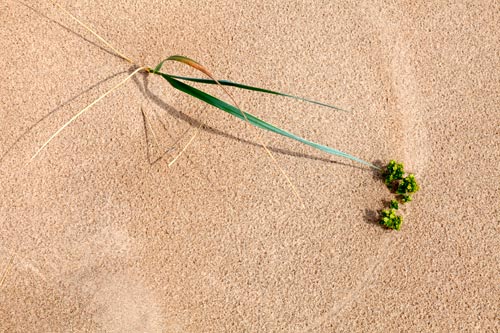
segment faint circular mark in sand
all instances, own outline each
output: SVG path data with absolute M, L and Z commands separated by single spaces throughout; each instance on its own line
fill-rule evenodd
M 93 318 L 97 325 L 106 332 L 163 332 L 165 327 L 161 308 L 155 300 L 154 294 L 139 281 L 132 281 L 129 275 L 119 274 L 114 276 L 105 277 L 100 284 L 91 302 Z M 175 326 L 168 326 L 172 331 L 176 331 Z

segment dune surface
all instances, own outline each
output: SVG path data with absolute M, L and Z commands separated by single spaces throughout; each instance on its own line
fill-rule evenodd
M 347 113 L 284 98 L 231 89 L 242 109 L 301 136 L 382 165 L 395 158 L 418 177 L 421 189 L 404 209 L 404 224 L 399 232 L 383 229 L 377 222 L 377 213 L 392 196 L 372 170 L 270 133 L 255 131 L 243 122 L 175 90 L 158 77 L 140 72 L 62 131 L 33 161 L 29 160 L 41 145 L 77 112 L 132 73 L 133 67 L 50 2 L 1 0 L 0 9 L 0 332 L 498 332 L 500 328 L 500 237 L 500 5 L 498 1 L 408 2 L 376 1 L 144 1 L 63 1 L 59 4 L 140 65 L 154 66 L 166 56 L 180 54 L 195 59 L 211 70 L 216 77 L 302 96 L 351 110 Z M 281 168 L 288 174 L 301 199 L 297 198 L 278 167 L 259 144 L 264 140 Z M 201 75 L 182 64 L 167 63 L 165 72 L 195 76 Z M 222 98 L 226 96 L 214 85 L 206 90 Z

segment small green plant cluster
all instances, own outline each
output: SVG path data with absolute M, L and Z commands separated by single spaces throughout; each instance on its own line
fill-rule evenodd
M 391 229 L 400 230 L 401 225 L 403 221 L 403 217 L 399 215 L 396 214 L 397 209 L 391 208 L 389 209 L 385 209 L 381 211 L 381 218 L 380 223 L 384 225 L 386 227 Z
M 393 160 L 392 159 L 386 167 L 386 170 L 384 171 L 385 183 L 389 188 L 391 188 L 393 184 L 394 181 L 397 181 L 402 179 L 404 174 L 404 167 L 402 164 L 398 163 Z
M 396 194 L 396 199 L 391 200 L 389 209 L 385 209 L 381 211 L 379 223 L 390 229 L 400 230 L 403 220 L 403 216 L 396 214 L 400 203 L 404 204 L 413 200 L 411 195 L 419 190 L 419 187 L 413 174 L 409 174 L 405 176 L 404 167 L 402 163 L 398 163 L 392 159 L 388 164 L 383 172 L 384 182 L 391 191 Z

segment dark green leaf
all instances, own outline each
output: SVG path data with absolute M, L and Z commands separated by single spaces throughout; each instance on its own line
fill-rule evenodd
M 341 111 L 347 112 L 349 111 L 334 106 L 300 97 L 288 94 L 270 90 L 247 85 L 226 80 L 217 80 L 220 84 L 226 86 L 230 86 L 242 89 L 260 92 L 265 93 L 272 94 L 295 99 L 315 104 L 322 106 L 327 107 Z M 179 76 L 167 74 L 159 72 L 159 68 L 163 62 L 155 68 L 155 74 L 161 74 L 167 75 L 173 78 L 188 81 L 200 83 L 205 84 L 218 84 L 215 80 L 210 79 L 196 78 Z
M 369 166 L 378 170 L 379 168 L 370 163 L 349 154 L 308 140 L 293 134 L 268 123 L 248 113 L 242 111 L 234 106 L 223 101 L 215 97 L 193 87 L 184 83 L 167 74 L 157 73 L 165 79 L 175 88 L 198 99 L 218 108 L 240 119 L 245 120 L 245 116 L 249 123 L 257 127 L 282 135 L 330 154 L 346 158 L 359 163 Z

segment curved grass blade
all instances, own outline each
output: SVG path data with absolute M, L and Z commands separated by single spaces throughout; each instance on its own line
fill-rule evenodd
M 169 57 L 157 65 L 153 73 L 159 75 L 159 71 L 164 61 L 171 60 L 180 62 L 185 64 L 203 73 L 218 84 L 220 87 L 229 97 L 233 102 L 237 110 L 244 120 L 244 121 L 249 122 L 245 113 L 241 109 L 238 104 L 236 100 L 228 90 L 221 84 L 218 81 L 207 69 L 197 62 L 184 56 L 179 56 L 177 55 Z M 263 140 L 259 137 L 260 144 L 264 149 L 270 158 L 282 174 L 287 181 L 295 195 L 300 202 L 302 207 L 305 208 L 305 204 L 295 186 L 283 168 L 279 164 L 271 152 L 267 147 Z
M 211 73 L 204 67 L 196 61 L 184 56 L 178 55 L 173 55 L 175 56 L 170 56 L 162 61 L 157 65 L 153 71 L 154 74 L 160 74 L 159 72 L 165 61 L 177 61 L 183 63 L 200 71 L 212 78 L 213 77 Z
M 291 98 L 318 105 L 334 109 L 339 111 L 348 112 L 350 111 L 345 110 L 332 105 L 316 101 L 293 95 L 279 92 L 271 90 L 260 88 L 226 80 L 217 80 L 220 85 L 226 86 L 230 86 L 242 89 L 260 92 L 270 94 Z M 217 83 L 215 80 L 199 78 L 186 77 L 161 73 L 159 70 L 154 73 L 159 75 L 163 74 L 168 75 L 173 78 L 177 79 L 205 84 L 212 84 L 216 85 Z
M 198 99 L 218 108 L 240 119 L 245 120 L 255 126 L 289 138 L 336 156 L 343 157 L 378 170 L 378 167 L 370 163 L 344 152 L 310 141 L 270 124 L 251 114 L 245 112 L 228 103 L 182 82 L 166 74 L 161 74 L 157 73 L 165 79 L 175 88 Z

